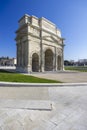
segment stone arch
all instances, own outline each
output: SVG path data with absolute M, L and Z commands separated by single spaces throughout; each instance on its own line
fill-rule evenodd
M 53 53 L 51 49 L 47 49 L 45 52 L 45 71 L 52 71 L 53 69 Z
M 32 71 L 35 72 L 39 72 L 39 57 L 37 53 L 33 53 L 32 56 Z
M 58 55 L 57 60 L 57 69 L 60 70 L 61 70 L 61 57 L 62 56 Z

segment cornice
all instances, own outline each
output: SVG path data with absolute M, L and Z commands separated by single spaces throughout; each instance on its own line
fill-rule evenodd
M 36 26 L 29 23 L 25 23 L 23 26 L 18 29 L 15 33 L 17 33 L 26 27 L 30 26 L 31 27 L 41 31 L 43 31 L 50 34 L 55 36 L 61 39 L 61 40 L 65 40 L 65 38 L 60 37 L 56 34 L 55 33 L 50 31 L 51 30 L 47 30 L 39 26 Z
M 27 17 L 31 17 L 27 14 L 24 15 L 19 19 L 18 24 L 23 18 Z
M 52 25 L 56 28 L 56 25 L 54 23 L 47 19 L 43 17 L 39 18 L 39 20 L 43 20 Z

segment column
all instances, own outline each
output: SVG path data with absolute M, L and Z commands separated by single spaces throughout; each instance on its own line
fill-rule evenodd
M 19 43 L 18 46 L 18 63 L 20 64 L 18 64 L 20 68 L 21 64 L 21 43 Z
M 41 61 L 42 59 L 41 71 L 42 72 L 44 72 L 44 63 L 45 55 L 43 49 L 42 51 L 42 57 Z
M 24 46 L 22 41 L 21 43 L 21 64 L 23 68 L 24 64 L 23 52 Z
M 62 38 L 62 70 L 64 70 L 64 42 L 63 44 L 64 40 Z
M 57 62 L 57 48 L 55 48 L 55 69 L 57 72 L 57 65 L 58 67 Z
M 18 44 L 17 42 L 16 46 L 17 50 L 16 48 L 16 52 L 17 64 L 17 68 L 19 65 L 19 54 L 18 50 L 19 52 Z
M 55 71 L 55 52 L 53 52 L 53 71 Z
M 43 43 L 42 39 L 43 41 L 42 36 L 42 30 L 40 30 L 40 71 L 43 72 L 44 72 L 44 55 L 43 44 L 42 41 Z
M 32 70 L 31 65 L 32 64 L 30 64 L 32 59 L 31 59 L 29 51 L 30 48 L 29 47 L 30 42 L 29 44 L 30 40 L 28 40 L 27 43 L 27 51 L 26 49 L 27 53 L 27 72 L 30 73 L 31 73 Z

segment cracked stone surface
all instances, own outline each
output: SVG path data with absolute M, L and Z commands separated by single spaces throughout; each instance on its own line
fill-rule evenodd
M 3 106 L 2 108 L 0 105 L 0 130 L 87 130 L 87 86 L 78 86 L 76 87 L 48 87 L 49 97 L 50 101 L 52 101 L 52 109 L 51 111 L 45 110 L 33 110 L 13 108 L 7 108 Z M 0 99 L 6 100 L 10 98 L 10 94 L 8 94 L 8 97 L 4 95 L 4 97 L 1 97 L 0 95 Z M 4 92 L 0 87 L 0 93 Z M 28 100 L 28 97 L 24 97 L 25 100 Z M 19 88 L 22 89 L 24 88 Z M 17 100 L 18 96 L 16 99 Z M 27 92 L 27 89 L 26 90 Z

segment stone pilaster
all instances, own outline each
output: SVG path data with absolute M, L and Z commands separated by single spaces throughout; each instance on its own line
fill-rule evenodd
M 62 39 L 62 64 L 61 67 L 62 65 L 62 70 L 64 70 L 64 39 Z
M 55 47 L 53 55 L 53 71 L 56 71 L 56 47 Z
M 45 56 L 44 51 L 42 51 L 42 61 L 41 72 L 44 72 L 45 67 L 44 66 L 44 61 L 45 57 L 44 54 Z
M 16 51 L 17 62 L 17 66 L 19 66 L 19 47 L 17 42 L 16 46 L 17 50 Z
M 40 71 L 43 72 L 44 72 L 44 52 L 43 49 L 44 51 L 42 40 L 43 40 L 42 37 L 42 30 L 40 30 Z
M 31 60 L 29 50 L 29 39 L 27 42 L 27 51 L 26 49 L 27 53 L 27 72 L 30 73 L 31 73 L 32 69 L 30 62 L 31 64 Z
M 59 70 L 56 68 L 58 68 L 57 57 L 58 59 L 57 54 L 57 48 L 55 48 L 55 61 L 56 59 L 55 64 L 55 71 Z

